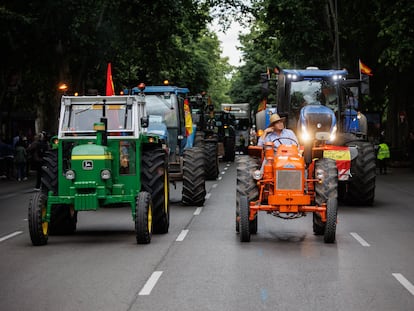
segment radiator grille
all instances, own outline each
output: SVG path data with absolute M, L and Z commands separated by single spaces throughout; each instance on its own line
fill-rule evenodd
M 276 171 L 276 189 L 279 190 L 302 190 L 302 171 L 298 170 L 284 170 L 280 171 Z

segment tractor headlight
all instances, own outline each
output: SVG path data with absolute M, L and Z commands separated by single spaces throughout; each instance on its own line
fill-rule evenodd
M 107 180 L 111 178 L 111 174 L 110 170 L 106 169 L 105 169 L 101 171 L 101 179 L 103 180 Z
M 65 178 L 68 180 L 74 180 L 76 176 L 75 172 L 72 170 L 67 170 L 65 174 Z
M 337 128 L 337 126 L 335 125 L 332 130 L 330 136 L 330 140 L 331 142 L 335 140 L 336 136 Z
M 306 126 L 307 125 L 302 124 L 301 137 L 304 142 L 305 140 L 305 142 L 310 140 L 311 138 L 311 136 Z
M 263 174 L 260 170 L 255 170 L 253 173 L 253 178 L 256 180 L 260 180 L 262 178 Z

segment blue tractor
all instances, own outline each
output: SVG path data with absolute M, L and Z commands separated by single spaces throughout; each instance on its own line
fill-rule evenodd
M 134 94 L 143 93 L 145 96 L 147 111 L 149 118 L 149 122 L 148 133 L 154 134 L 163 139 L 168 158 L 168 167 L 169 179 L 175 185 L 175 181 L 182 181 L 182 203 L 186 205 L 202 206 L 204 204 L 206 192 L 205 183 L 205 152 L 203 148 L 194 147 L 186 142 L 190 133 L 186 132 L 186 119 L 185 106 L 189 92 L 189 88 L 183 88 L 167 85 L 160 86 L 145 86 L 142 90 L 137 87 L 131 89 L 124 92 Z
M 375 197 L 376 159 L 374 145 L 367 138 L 367 122 L 365 116 L 358 110 L 358 106 L 350 91 L 352 86 L 359 85 L 360 80 L 347 80 L 348 71 L 344 70 L 321 70 L 315 67 L 309 67 L 305 69 L 284 69 L 276 68 L 276 93 L 277 113 L 287 118 L 287 126 L 293 129 L 297 128 L 296 132 L 304 148 L 305 162 L 310 163 L 312 158 L 319 157 L 331 158 L 336 160 L 338 171 L 338 197 L 347 204 L 356 205 L 372 205 Z M 326 145 L 319 154 L 315 154 L 315 141 L 306 137 L 312 137 L 312 132 L 317 132 L 324 123 L 334 127 L 335 139 L 327 139 Z M 326 122 L 328 118 L 333 122 Z

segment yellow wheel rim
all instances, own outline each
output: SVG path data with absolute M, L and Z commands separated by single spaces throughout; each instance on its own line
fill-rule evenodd
M 150 204 L 148 208 L 148 232 L 151 233 L 152 231 L 152 205 Z
M 45 237 L 48 233 L 48 225 L 49 223 L 45 221 L 43 221 L 44 218 L 45 220 L 46 214 L 46 207 L 44 207 L 46 206 L 42 207 L 42 230 L 44 236 L 45 234 Z

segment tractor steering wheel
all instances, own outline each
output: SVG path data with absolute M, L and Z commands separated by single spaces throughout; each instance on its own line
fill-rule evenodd
M 299 147 L 299 143 L 296 140 L 289 137 L 281 137 L 277 138 L 271 141 L 273 142 L 275 147 L 276 147 L 276 146 L 275 142 L 278 141 L 279 145 L 278 143 L 277 147 L 283 144 L 282 141 L 283 139 L 287 139 L 293 141 L 296 146 Z

